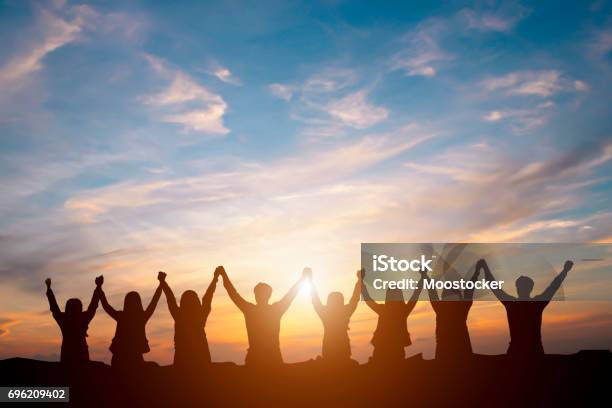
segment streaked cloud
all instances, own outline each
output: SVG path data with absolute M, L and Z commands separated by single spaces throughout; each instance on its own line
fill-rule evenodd
M 144 103 L 161 107 L 168 106 L 175 108 L 180 108 L 180 112 L 162 115 L 162 121 L 183 125 L 185 130 L 214 135 L 224 135 L 230 132 L 224 125 L 223 118 L 227 109 L 227 104 L 221 96 L 213 93 L 203 86 L 199 84 L 188 75 L 180 70 L 168 67 L 166 63 L 152 55 L 145 55 L 153 69 L 171 81 L 169 86 L 164 90 L 156 94 L 150 95 L 143 98 Z M 187 106 L 187 102 L 197 102 L 200 106 L 195 108 L 191 105 Z
M 65 209 L 79 213 L 77 220 L 95 221 L 96 217 L 106 214 L 110 211 L 124 208 L 134 212 L 141 208 L 173 203 L 179 195 L 183 203 L 189 206 L 205 206 L 221 201 L 245 200 L 252 195 L 264 194 L 269 197 L 285 195 L 337 180 L 402 153 L 436 136 L 437 133 L 415 124 L 409 124 L 391 134 L 370 135 L 355 142 L 340 143 L 333 149 L 322 151 L 314 149 L 299 156 L 282 159 L 270 164 L 256 163 L 245 163 L 236 168 L 217 173 L 208 173 L 186 178 L 161 180 L 144 183 L 125 183 L 97 189 L 69 199 L 65 204 Z M 256 192 L 251 191 L 251 186 L 260 186 Z
M 507 2 L 496 8 L 488 7 L 484 9 L 464 9 L 459 14 L 460 18 L 467 22 L 468 28 L 482 31 L 507 32 L 513 29 L 518 23 L 529 15 L 531 10 L 517 3 L 511 2 Z
M 47 55 L 60 48 L 75 41 L 83 29 L 84 20 L 82 14 L 78 13 L 70 20 L 62 18 L 51 11 L 42 9 L 39 13 L 36 23 L 37 38 L 31 40 L 30 44 L 10 58 L 6 64 L 0 68 L 0 84 L 5 87 L 16 82 L 18 83 L 32 73 L 41 69 L 43 60 Z
M 292 86 L 276 83 L 269 85 L 269 89 L 272 94 L 276 97 L 282 99 L 286 101 L 290 101 L 293 96 L 293 90 Z
M 588 90 L 588 86 L 584 81 L 576 80 L 572 80 L 564 76 L 558 70 L 543 70 L 541 71 L 522 71 L 512 72 L 503 76 L 487 78 L 481 82 L 482 88 L 488 91 L 500 91 L 512 95 L 533 95 L 541 97 L 549 97 L 563 91 L 578 91 L 582 92 Z
M 0 337 L 6 336 L 10 334 L 10 327 L 15 325 L 19 323 L 19 321 L 11 318 L 0 318 Z
M 218 79 L 223 82 L 234 85 L 242 85 L 240 79 L 233 74 L 227 67 L 218 66 L 213 69 L 207 72 L 211 75 L 215 76 Z
M 497 122 L 510 120 L 512 130 L 516 133 L 522 133 L 530 131 L 545 125 L 550 114 L 550 110 L 556 105 L 552 101 L 548 100 L 527 109 L 515 109 L 493 110 L 488 112 L 481 117 L 482 120 L 486 122 Z
M 386 119 L 389 114 L 388 110 L 383 107 L 373 105 L 366 100 L 367 94 L 365 90 L 361 90 L 356 92 L 349 94 L 338 100 L 330 102 L 327 106 L 327 110 L 332 117 L 337 118 L 349 126 L 360 129 L 368 128 Z
M 438 67 L 444 62 L 453 58 L 450 54 L 442 50 L 438 43 L 440 32 L 446 30 L 446 22 L 437 20 L 433 20 L 422 24 L 415 29 L 404 36 L 404 40 L 407 44 L 392 57 L 391 68 L 394 70 L 401 70 L 408 76 L 417 76 L 432 77 L 436 75 Z
M 285 84 L 276 83 L 269 85 L 270 92 L 275 96 L 288 102 L 293 109 L 292 119 L 302 122 L 306 125 L 301 133 L 307 142 L 311 143 L 327 139 L 344 137 L 353 130 L 365 130 L 383 122 L 387 119 L 390 113 L 386 107 L 377 105 L 371 102 L 370 94 L 374 87 L 369 80 L 362 78 L 356 70 L 350 68 L 334 67 L 323 67 L 305 78 L 301 83 Z
M 602 59 L 608 56 L 612 50 L 612 29 L 606 28 L 608 29 L 597 30 L 593 35 L 591 40 L 586 47 L 589 53 L 594 57 L 598 59 Z

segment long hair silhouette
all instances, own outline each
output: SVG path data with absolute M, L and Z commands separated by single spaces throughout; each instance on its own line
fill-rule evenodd
M 370 296 L 366 286 L 362 280 L 362 295 L 366 303 L 378 316 L 378 322 L 374 333 L 371 342 L 374 347 L 373 354 L 371 358 L 371 363 L 382 364 L 395 364 L 405 359 L 405 347 L 412 344 L 409 332 L 407 328 L 407 318 L 415 307 L 422 289 L 425 276 L 423 273 L 417 287 L 413 292 L 410 298 L 405 304 L 402 291 L 398 289 L 388 289 L 386 292 L 385 304 L 380 304 L 373 300 Z M 366 271 L 362 270 L 362 276 Z
M 467 324 L 468 315 L 473 303 L 474 289 L 461 290 L 452 288 L 443 288 L 439 298 L 438 291 L 431 286 L 428 291 L 431 304 L 436 316 L 436 345 L 435 356 L 437 360 L 452 361 L 462 361 L 472 356 L 472 346 Z M 437 254 L 438 260 L 434 268 L 434 276 L 440 276 L 445 279 L 453 281 L 462 277 L 456 269 L 455 262 L 466 248 L 466 244 L 446 244 L 443 249 L 441 254 Z M 479 278 L 480 268 L 476 266 L 470 280 L 474 282 Z M 430 245 L 423 249 L 432 256 L 434 250 Z
M 155 292 L 151 301 L 146 309 L 143 309 L 142 301 L 138 292 L 132 291 L 126 294 L 124 300 L 124 308 L 120 311 L 116 310 L 109 304 L 107 300 L 101 284 L 97 289 L 100 300 L 104 309 L 110 317 L 114 319 L 117 323 L 115 334 L 109 349 L 112 353 L 111 365 L 116 367 L 125 368 L 132 368 L 140 365 L 144 363 L 143 354 L 148 353 L 150 350 L 146 334 L 146 324 L 152 315 L 155 309 L 162 292 L 161 283 L 165 276 L 164 272 L 159 272 L 158 277 L 160 283 Z
M 182 294 L 178 306 L 174 295 L 164 276 L 161 282 L 162 289 L 166 297 L 169 311 L 174 320 L 175 328 L 174 343 L 175 343 L 174 366 L 181 369 L 194 371 L 212 362 L 205 330 L 206 321 L 211 311 L 211 303 L 218 279 L 219 274 L 218 267 L 210 284 L 201 301 L 195 291 L 187 290 Z

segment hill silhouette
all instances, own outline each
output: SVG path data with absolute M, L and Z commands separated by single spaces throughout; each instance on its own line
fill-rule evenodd
M 271 371 L 263 371 L 230 363 L 214 363 L 199 372 L 181 371 L 172 366 L 145 365 L 137 371 L 114 370 L 102 362 L 91 362 L 72 368 L 58 362 L 48 362 L 19 358 L 13 358 L 0 361 L 0 383 L 4 386 L 69 386 L 71 403 L 80 406 L 301 406 L 434 406 L 545 406 L 574 404 L 581 406 L 608 400 L 609 373 L 612 368 L 612 352 L 603 351 L 582 351 L 572 355 L 547 355 L 527 361 L 502 355 L 496 356 L 476 355 L 460 364 L 451 365 L 435 360 L 423 360 L 419 354 L 393 367 L 368 364 L 357 365 L 330 366 L 319 360 L 283 365 Z

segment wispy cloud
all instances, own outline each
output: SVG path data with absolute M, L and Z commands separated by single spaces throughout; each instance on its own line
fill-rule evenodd
M 205 72 L 215 77 L 221 81 L 233 85 L 242 85 L 241 80 L 231 72 L 228 68 L 215 64 L 214 68 L 206 71 Z
M 612 29 L 603 29 L 594 33 L 590 42 L 586 47 L 588 51 L 593 57 L 598 59 L 602 59 L 608 56 L 612 50 Z
M 210 91 L 205 87 L 199 84 L 188 75 L 180 70 L 171 68 L 160 59 L 150 55 L 144 55 L 154 70 L 171 80 L 170 85 L 164 90 L 158 93 L 144 97 L 143 101 L 147 104 L 163 107 L 168 106 L 181 109 L 180 112 L 162 115 L 162 120 L 169 123 L 182 124 L 186 130 L 215 135 L 224 135 L 230 132 L 223 124 L 223 118 L 228 106 L 222 97 Z M 186 102 L 197 102 L 200 106 L 196 108 L 186 106 Z
M 327 110 L 332 117 L 340 119 L 344 123 L 355 128 L 362 129 L 370 127 L 386 119 L 389 113 L 388 110 L 383 107 L 373 105 L 366 100 L 367 94 L 365 90 L 362 90 L 349 94 L 338 100 L 330 102 L 327 106 Z
M 500 7 L 481 9 L 465 9 L 459 12 L 459 18 L 466 22 L 468 28 L 483 31 L 507 32 L 513 29 L 517 23 L 524 19 L 530 14 L 531 10 L 517 3 L 507 2 Z
M 364 130 L 385 121 L 389 115 L 389 111 L 386 107 L 376 105 L 369 100 L 369 96 L 372 86 L 365 86 L 355 70 L 347 68 L 327 67 L 307 77 L 301 84 L 284 84 L 276 83 L 269 85 L 270 91 L 274 96 L 289 102 L 294 109 L 292 118 L 303 122 L 307 125 L 301 133 L 308 141 L 312 142 L 330 138 L 343 136 L 350 130 Z
M 273 95 L 278 98 L 286 101 L 290 101 L 292 99 L 294 90 L 292 86 L 278 83 L 274 83 L 269 85 L 269 89 L 272 94 Z
M 42 61 L 47 55 L 60 48 L 75 41 L 78 37 L 83 28 L 84 20 L 81 14 L 77 13 L 75 17 L 69 20 L 62 18 L 50 11 L 46 10 L 40 10 L 36 25 L 36 29 L 38 33 L 37 38 L 32 40 L 30 44 L 11 58 L 0 70 L 0 84 L 3 88 L 11 84 L 18 83 L 34 72 L 42 68 Z
M 391 68 L 394 70 L 400 70 L 409 76 L 417 76 L 432 77 L 436 75 L 438 67 L 445 61 L 453 58 L 451 55 L 443 51 L 438 43 L 441 32 L 446 30 L 446 22 L 438 20 L 434 20 L 420 25 L 413 31 L 407 33 L 404 37 L 407 43 L 402 50 L 398 52 L 392 57 Z
M 578 80 L 572 80 L 564 76 L 558 70 L 544 70 L 542 71 L 520 71 L 512 72 L 503 76 L 487 78 L 480 83 L 481 87 L 487 91 L 500 91 L 512 95 L 533 95 L 541 97 L 549 97 L 563 91 L 576 91 L 583 92 L 588 90 L 588 86 L 584 81 Z
M 0 318 L 0 337 L 6 336 L 10 334 L 10 332 L 9 328 L 19 323 L 19 320 L 17 320 L 10 318 Z
M 486 145 L 476 145 L 444 152 L 424 163 L 410 162 L 406 164 L 431 183 L 437 185 L 439 193 L 424 199 L 416 205 L 423 211 L 440 211 L 439 216 L 457 222 L 462 216 L 439 201 L 444 197 L 452 197 L 455 204 L 470 209 L 470 226 L 463 232 L 475 241 L 496 242 L 533 239 L 545 241 L 551 236 L 558 241 L 569 240 L 589 241 L 609 236 L 607 230 L 612 222 L 612 216 L 608 213 L 599 214 L 598 228 L 581 228 L 586 225 L 593 225 L 594 221 L 588 217 L 583 219 L 564 218 L 557 216 L 565 211 L 578 207 L 589 198 L 579 193 L 589 186 L 606 181 L 593 176 L 593 170 L 612 161 L 612 145 L 604 143 L 595 143 L 578 147 L 544 160 L 531 160 L 527 158 L 513 158 L 501 149 Z M 473 218 L 474 214 L 479 214 L 477 218 Z M 439 165 L 428 162 L 443 163 Z
M 66 201 L 65 208 L 82 214 L 78 219 L 90 221 L 103 214 L 122 207 L 131 211 L 164 203 L 171 204 L 180 196 L 183 203 L 196 206 L 209 205 L 217 200 L 245 200 L 253 194 L 271 197 L 311 188 L 342 179 L 353 173 L 400 154 L 436 136 L 436 132 L 411 123 L 393 133 L 367 136 L 355 142 L 341 143 L 334 148 L 321 151 L 313 149 L 299 156 L 282 159 L 270 164 L 256 163 L 245 163 L 228 171 L 209 173 L 187 178 L 162 180 L 144 183 L 127 183 L 101 188 L 73 197 Z M 259 186 L 256 192 L 251 190 L 254 186 Z
M 486 122 L 496 122 L 512 120 L 512 130 L 516 133 L 522 133 L 531 131 L 546 124 L 550 109 L 556 105 L 551 101 L 545 101 L 534 106 L 534 107 L 527 109 L 515 109 L 493 110 L 488 112 L 481 117 L 482 120 Z

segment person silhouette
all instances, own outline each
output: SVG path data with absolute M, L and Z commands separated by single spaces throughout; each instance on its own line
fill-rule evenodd
M 443 289 L 441 294 L 442 300 L 438 297 L 438 293 L 436 289 L 431 286 L 428 290 L 431 305 L 436 315 L 436 343 L 435 358 L 438 360 L 461 360 L 472 355 L 472 348 L 467 323 L 467 317 L 472 306 L 474 289 L 466 289 L 462 292 L 457 289 Z M 476 267 L 470 281 L 474 282 L 478 279 L 480 272 L 480 268 Z M 450 266 L 445 263 L 445 269 Z
M 315 286 L 311 282 L 311 299 L 315 311 L 323 323 L 324 331 L 322 347 L 322 360 L 329 362 L 350 362 L 351 352 L 350 340 L 348 334 L 350 318 L 356 309 L 360 298 L 361 284 L 361 272 L 357 271 L 357 280 L 351 297 L 347 305 L 344 304 L 344 298 L 341 292 L 333 292 L 329 293 L 326 306 L 322 304 L 319 297 Z
M 363 280 L 365 270 L 362 269 L 362 296 L 366 303 L 378 316 L 378 322 L 371 343 L 374 347 L 373 354 L 370 360 L 374 363 L 379 364 L 394 364 L 405 360 L 405 347 L 412 344 L 407 327 L 407 318 L 415 307 L 423 287 L 425 276 L 422 272 L 421 277 L 418 283 L 418 287 L 413 292 L 410 299 L 405 304 L 402 291 L 398 289 L 388 289 L 386 292 L 385 304 L 379 304 L 371 298 Z
M 534 286 L 533 280 L 525 275 L 516 279 L 517 297 L 512 296 L 501 289 L 492 289 L 493 293 L 504 306 L 506 310 L 510 334 L 510 343 L 507 351 L 507 355 L 518 357 L 530 357 L 544 354 L 541 336 L 541 327 L 543 311 L 559 288 L 573 266 L 573 262 L 568 260 L 564 265 L 563 269 L 542 293 L 534 297 L 530 296 Z M 485 278 L 489 281 L 495 280 L 485 260 L 481 259 L 477 264 L 477 268 L 482 268 L 485 273 Z
M 197 293 L 191 289 L 183 292 L 180 301 L 180 307 L 177 303 L 176 299 L 164 276 L 160 280 L 162 289 L 165 294 L 169 311 L 175 323 L 174 345 L 175 343 L 174 366 L 181 369 L 197 369 L 211 363 L 211 357 L 205 330 L 206 321 L 211 311 L 211 304 L 219 275 L 218 267 L 214 273 L 213 278 L 200 302 Z
M 103 280 L 102 275 L 100 284 L 97 289 L 99 298 L 102 305 L 107 314 L 117 322 L 115 334 L 110 347 L 109 348 L 112 353 L 111 366 L 121 368 L 132 368 L 144 364 L 143 354 L 148 353 L 150 350 L 146 334 L 146 324 L 154 312 L 162 292 L 161 282 L 165 279 L 166 274 L 159 271 L 158 276 L 159 284 L 147 308 L 143 309 L 141 298 L 138 292 L 132 291 L 126 294 L 124 300 L 124 306 L 123 310 L 116 310 L 109 304 L 102 288 Z
M 45 283 L 47 288 L 46 293 L 52 315 L 60 328 L 62 335 L 62 341 L 60 359 L 61 362 L 67 364 L 79 364 L 89 361 L 89 354 L 87 341 L 86 341 L 88 326 L 95 315 L 98 306 L 99 298 L 96 291 L 94 290 L 90 303 L 86 311 L 83 312 L 82 302 L 77 298 L 68 299 L 66 303 L 64 312 L 61 311 L 58 305 L 54 294 L 51 288 L 51 278 L 46 278 Z M 97 287 L 101 284 L 99 276 L 95 281 Z
M 290 289 L 280 301 L 270 304 L 269 300 L 272 294 L 272 288 L 266 283 L 258 283 L 254 288 L 255 304 L 247 301 L 238 293 L 229 278 L 224 268 L 220 266 L 218 270 L 223 279 L 223 284 L 230 298 L 244 315 L 249 345 L 245 360 L 245 366 L 264 368 L 278 366 L 283 363 L 279 339 L 281 318 L 288 309 L 298 292 L 302 282 L 309 277 L 311 272 L 305 268 L 300 279 Z

